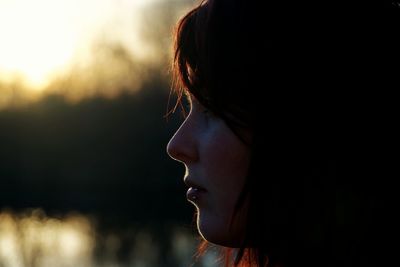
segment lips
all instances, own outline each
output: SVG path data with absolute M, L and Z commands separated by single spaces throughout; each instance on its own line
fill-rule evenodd
M 208 191 L 205 188 L 189 179 L 184 179 L 184 183 L 190 188 L 197 189 L 195 190 L 202 191 Z
M 184 180 L 185 183 L 189 188 L 187 192 L 186 196 L 188 200 L 194 203 L 197 203 L 200 199 L 202 195 L 206 192 L 207 192 L 205 188 L 199 185 L 191 180 L 187 179 Z

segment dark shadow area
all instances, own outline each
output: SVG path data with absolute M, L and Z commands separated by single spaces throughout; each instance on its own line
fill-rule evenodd
M 86 100 L 74 105 L 67 104 L 62 97 L 51 96 L 38 103 L 20 109 L 0 112 L 0 208 L 8 207 L 17 210 L 33 207 L 41 207 L 49 214 L 73 210 L 95 214 L 106 221 L 122 223 L 145 223 L 165 221 L 188 221 L 191 217 L 192 208 L 185 200 L 185 188 L 182 180 L 183 168 L 169 158 L 165 150 L 168 141 L 182 118 L 178 113 L 170 117 L 168 121 L 164 118 L 166 112 L 169 92 L 161 82 L 153 81 L 144 85 L 142 90 L 135 95 L 125 94 L 113 100 L 98 98 Z

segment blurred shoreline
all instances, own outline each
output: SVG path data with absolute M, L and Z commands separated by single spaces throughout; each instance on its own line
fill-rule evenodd
M 133 225 L 122 227 L 105 229 L 98 218 L 91 216 L 87 216 L 77 212 L 71 212 L 61 216 L 53 217 L 49 216 L 41 209 L 29 209 L 19 213 L 9 210 L 0 211 L 0 265 L 10 267 L 45 267 L 56 266 L 60 267 L 73 266 L 77 267 L 128 266 L 190 266 L 198 241 L 193 230 L 187 226 L 177 224 L 149 225 Z M 200 261 L 196 266 L 205 266 Z

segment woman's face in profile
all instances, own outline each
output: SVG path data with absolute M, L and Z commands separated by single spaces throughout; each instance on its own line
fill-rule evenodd
M 233 218 L 232 229 L 229 229 L 231 219 L 234 213 L 235 205 L 246 179 L 250 156 L 250 149 L 232 131 L 221 118 L 215 116 L 208 111 L 192 96 L 190 100 L 191 105 L 189 114 L 168 144 L 167 151 L 172 158 L 183 163 L 186 168 L 184 181 L 189 187 L 187 198 L 197 209 L 197 224 L 200 234 L 208 241 L 219 245 L 235 247 L 240 245 L 244 225 L 243 221 L 245 216 L 244 211 L 238 213 L 238 217 Z

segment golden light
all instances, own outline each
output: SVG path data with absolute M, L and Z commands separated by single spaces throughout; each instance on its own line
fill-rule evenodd
M 0 0 L 0 112 L 4 109 L 21 106 L 39 101 L 50 94 L 62 95 L 67 101 L 74 103 L 92 97 L 105 97 L 111 99 L 123 93 L 134 93 L 141 89 L 143 83 L 158 66 L 166 74 L 166 66 L 169 59 L 172 29 L 173 25 L 192 2 L 185 0 L 33 0 L 29 1 L 19 0 Z
M 11 1 L 0 1 L 0 34 L 1 38 L 0 49 L 0 69 L 3 80 L 10 80 L 16 77 L 21 77 L 25 81 L 33 88 L 41 88 L 48 82 L 52 74 L 64 66 L 71 58 L 78 44 L 80 32 L 75 29 L 79 25 L 74 25 L 73 20 L 75 9 L 72 1 L 48 0 L 25 1 L 19 0 Z
M 94 247 L 95 237 L 92 230 L 93 226 L 91 222 L 83 216 L 77 214 L 68 216 L 61 220 L 47 217 L 42 210 L 33 210 L 30 214 L 18 215 L 7 212 L 0 212 L 0 266 L 17 267 L 31 266 L 29 263 L 35 262 L 35 266 L 45 267 L 60 266 L 58 267 L 81 266 L 91 266 Z
M 20 244 L 16 234 L 17 234 L 17 228 L 16 221 L 10 213 L 4 212 L 6 213 L 0 213 L 0 266 L 13 266 L 22 267 L 21 252 L 20 254 L 19 248 Z
M 20 79 L 32 89 L 44 88 L 46 84 L 78 57 L 85 58 L 82 54 L 99 35 L 103 34 L 111 40 L 121 38 L 112 35 L 128 36 L 134 44 L 138 51 L 147 52 L 145 48 L 133 31 L 131 27 L 126 27 L 126 22 L 130 23 L 137 19 L 138 9 L 156 0 L 122 0 L 118 1 L 110 0 L 34 0 L 30 1 L 18 0 L 0 0 L 0 81 L 5 82 Z

